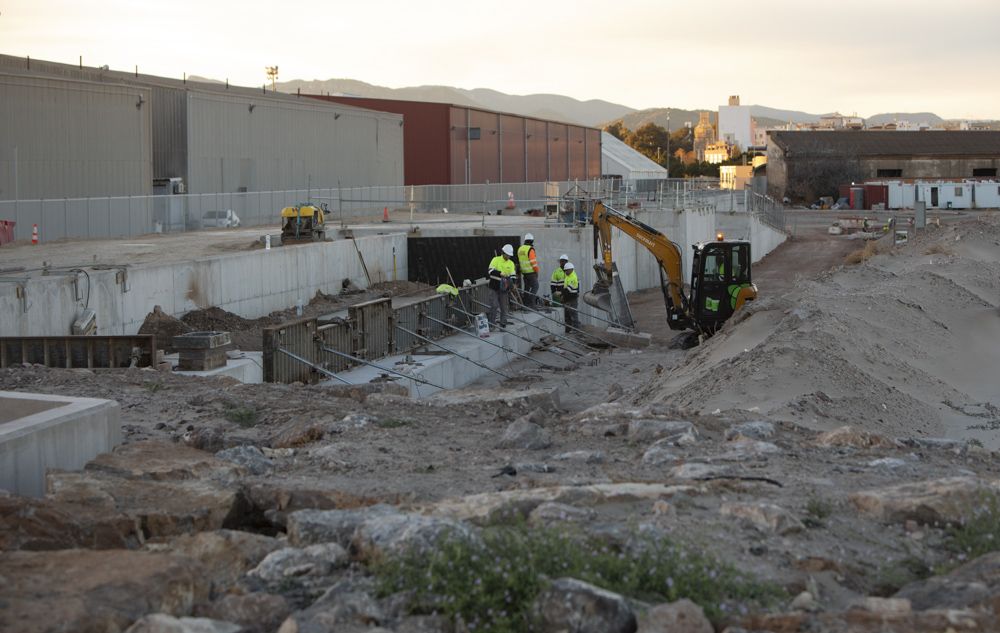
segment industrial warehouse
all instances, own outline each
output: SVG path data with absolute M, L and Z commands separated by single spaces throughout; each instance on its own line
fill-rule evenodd
M 770 132 L 766 194 L 712 178 L 668 178 L 665 168 L 596 126 L 458 104 L 310 93 L 138 73 L 0 55 L 0 631 L 96 631 L 120 633 L 371 633 L 758 631 L 988 631 L 996 618 L 995 553 L 961 549 L 971 524 L 992 536 L 996 523 L 986 501 L 998 488 L 1000 273 L 996 133 Z M 781 203 L 802 196 L 846 198 L 843 211 Z

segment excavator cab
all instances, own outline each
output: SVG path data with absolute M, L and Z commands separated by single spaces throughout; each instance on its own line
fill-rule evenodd
M 691 320 L 698 324 L 698 329 L 706 334 L 713 334 L 738 309 L 747 301 L 755 299 L 757 292 L 751 278 L 751 256 L 750 243 L 745 241 L 725 241 L 720 236 L 717 241 L 696 244 L 692 246 L 694 252 L 689 301 Z

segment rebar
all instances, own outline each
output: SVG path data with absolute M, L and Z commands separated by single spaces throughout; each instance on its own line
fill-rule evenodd
M 311 362 L 279 346 L 276 350 L 320 372 L 345 384 L 353 386 L 353 384 L 334 373 Z
M 512 377 L 507 375 L 484 364 L 474 360 L 447 347 L 439 343 L 396 324 L 396 328 L 416 338 L 424 341 L 429 344 L 440 348 L 451 354 L 463 359 L 475 365 L 501 376 L 506 379 L 511 379 Z
M 378 365 L 372 362 L 345 353 L 326 346 L 321 346 L 322 350 L 348 359 L 357 362 L 373 367 L 377 369 L 391 373 L 413 381 L 431 386 L 443 390 L 445 388 L 420 378 Z

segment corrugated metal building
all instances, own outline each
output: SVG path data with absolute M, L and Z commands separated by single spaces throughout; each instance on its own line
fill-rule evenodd
M 601 131 L 595 128 L 449 104 L 341 96 L 312 95 L 317 99 L 404 115 L 405 185 L 503 183 L 582 180 L 599 177 L 601 173 Z
M 823 195 L 835 195 L 841 183 L 858 182 L 877 178 L 936 179 L 996 178 L 1000 167 L 1000 132 L 994 131 L 773 131 L 768 134 L 767 169 L 769 195 L 780 199 L 785 196 L 795 200 L 812 201 Z
M 23 199 L 138 195 L 150 193 L 152 188 L 151 93 L 147 88 L 64 79 L 35 77 L 4 73 L 0 68 L 0 199 Z
M 602 131 L 602 176 L 616 176 L 626 180 L 662 180 L 668 178 L 666 169 L 609 133 Z
M 38 194 L 48 196 L 122 195 L 133 191 L 150 193 L 153 178 L 182 177 L 189 193 L 285 190 L 324 186 L 401 185 L 403 176 L 403 140 L 402 117 L 394 114 L 313 100 L 297 96 L 219 83 L 196 82 L 0 55 L 0 72 L 19 76 L 80 80 L 128 90 L 144 90 L 151 124 L 152 175 L 144 174 L 125 190 L 115 186 L 115 177 L 96 174 L 92 166 L 80 171 L 95 173 L 88 191 Z M 55 152 L 57 137 L 44 134 L 33 141 L 39 152 Z M 54 125 L 85 126 L 86 118 L 76 120 L 70 110 L 52 114 L 63 118 Z M 33 166 L 42 175 L 56 166 L 41 163 Z M 0 161 L 9 150 L 7 140 L 0 138 Z M 0 120 L 7 117 L 5 110 L 0 110 Z

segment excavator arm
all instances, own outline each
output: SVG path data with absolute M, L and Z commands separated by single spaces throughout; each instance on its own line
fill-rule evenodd
M 595 248 L 600 248 L 602 265 L 607 278 L 611 277 L 613 266 L 611 231 L 612 227 L 617 228 L 649 250 L 660 266 L 662 283 L 667 306 L 670 326 L 674 329 L 682 329 L 688 325 L 688 303 L 683 292 L 682 253 L 679 247 L 662 233 L 655 229 L 597 201 L 595 204 L 592 218 L 595 234 Z

